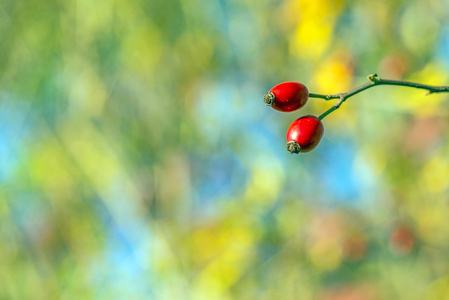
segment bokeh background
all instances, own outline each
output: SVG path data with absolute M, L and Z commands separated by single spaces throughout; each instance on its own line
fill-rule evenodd
M 0 299 L 369 299 L 449 299 L 449 94 L 424 95 L 422 90 L 399 87 L 376 87 L 351 98 L 342 107 L 324 120 L 325 134 L 319 146 L 308 154 L 292 155 L 285 150 L 285 132 L 291 122 L 304 114 L 319 115 L 333 104 L 312 98 L 302 110 L 285 114 L 264 106 L 263 94 L 273 86 L 284 81 L 299 81 L 315 93 L 339 93 L 366 82 L 369 74 L 378 73 L 380 77 L 440 85 L 449 85 L 449 1 L 257 0 L 134 0 L 0 1 Z

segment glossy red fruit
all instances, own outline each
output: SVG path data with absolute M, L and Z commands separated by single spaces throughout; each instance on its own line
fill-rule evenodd
M 275 86 L 269 91 L 264 95 L 264 101 L 266 105 L 271 106 L 275 109 L 281 111 L 286 112 L 290 112 L 298 109 L 304 106 L 308 100 L 309 94 L 308 89 L 303 84 L 296 82 L 285 82 L 279 84 Z
M 287 150 L 292 153 L 307 152 L 311 151 L 317 146 L 320 141 L 322 137 L 324 132 L 324 128 L 323 124 L 320 119 L 314 116 L 307 115 L 297 119 L 289 127 L 287 133 Z

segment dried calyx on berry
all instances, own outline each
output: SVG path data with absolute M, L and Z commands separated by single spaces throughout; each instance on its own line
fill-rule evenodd
M 265 105 L 269 106 L 273 106 L 274 102 L 275 104 L 275 98 L 276 100 L 274 93 L 271 91 L 267 91 L 269 92 L 265 93 L 264 98 Z
M 286 145 L 289 152 L 293 154 L 294 153 L 296 154 L 301 152 L 301 148 L 299 144 L 295 141 L 288 141 Z
M 298 109 L 304 106 L 308 100 L 309 94 L 308 89 L 303 84 L 296 82 L 285 82 L 279 84 L 275 86 L 269 91 L 264 95 L 264 101 L 266 105 L 271 106 L 275 109 L 281 111 L 286 112 L 290 112 Z

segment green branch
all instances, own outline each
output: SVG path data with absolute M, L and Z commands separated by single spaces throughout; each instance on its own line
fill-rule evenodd
M 449 86 L 434 86 L 411 82 L 395 80 L 381 79 L 375 74 L 372 75 L 368 76 L 369 82 L 364 84 L 345 93 L 327 95 L 319 94 L 309 93 L 309 98 L 320 98 L 325 100 L 340 99 L 337 103 L 321 115 L 319 117 L 320 121 L 321 120 L 328 115 L 340 107 L 342 103 L 351 97 L 367 89 L 371 88 L 375 86 L 384 85 L 403 86 L 427 90 L 426 95 L 434 93 L 449 92 Z

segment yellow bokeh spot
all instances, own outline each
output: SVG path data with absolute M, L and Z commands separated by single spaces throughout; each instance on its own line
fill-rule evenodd
M 114 1 L 108 0 L 93 1 L 85 0 L 79 0 L 75 2 L 68 1 L 66 10 L 67 14 L 65 18 L 61 18 L 62 23 L 65 30 L 73 30 L 74 22 L 73 18 L 76 18 L 76 42 L 79 47 L 88 50 L 92 42 L 100 35 L 111 30 L 114 22 Z M 67 43 L 71 42 L 73 46 L 73 40 L 66 39 Z M 72 8 L 69 4 L 73 4 Z
M 300 57 L 304 58 L 319 59 L 328 48 L 331 42 L 336 18 L 342 8 L 342 1 L 318 0 L 316 1 L 293 1 L 286 6 L 291 10 L 286 15 L 287 20 L 291 19 L 296 14 L 299 22 L 291 39 L 290 51 L 294 54 Z
M 230 249 L 237 251 L 244 251 L 253 245 L 255 238 L 255 231 L 247 225 L 241 224 L 228 224 L 225 222 L 220 222 L 210 227 L 204 227 L 194 233 L 190 241 L 190 245 L 195 254 L 194 259 L 195 263 L 200 264 L 208 263 L 226 251 Z
M 308 254 L 311 262 L 315 267 L 323 271 L 331 271 L 336 269 L 341 263 L 343 255 L 342 248 L 339 242 L 335 239 L 319 239 L 309 246 L 308 250 Z
M 439 193 L 443 191 L 447 188 L 449 184 L 447 180 L 449 177 L 449 162 L 441 157 L 439 156 L 434 156 L 426 165 L 422 173 L 423 179 L 422 183 L 424 188 L 431 193 Z
M 59 128 L 59 135 L 61 139 L 61 143 L 67 153 L 73 160 L 77 167 L 77 171 L 81 172 L 97 191 L 105 200 L 110 198 L 109 192 L 112 183 L 120 179 L 121 184 L 121 188 L 125 189 L 130 199 L 134 199 L 139 196 L 133 184 L 129 179 L 123 169 L 122 165 L 108 140 L 90 124 L 80 119 L 74 119 L 67 122 Z
M 332 54 L 318 66 L 314 76 L 313 82 L 310 87 L 310 90 L 319 94 L 334 94 L 343 93 L 353 88 L 353 72 L 352 57 L 350 53 L 345 50 L 338 50 Z M 355 111 L 355 107 L 351 105 L 343 104 L 337 113 L 335 113 L 326 118 L 326 122 L 327 126 L 349 126 L 353 127 L 357 124 L 358 115 Z M 319 99 L 314 99 L 309 102 L 314 111 L 321 113 L 327 110 L 339 100 L 337 99 L 326 101 Z
M 316 83 L 316 87 L 321 94 L 333 94 L 346 92 L 352 88 L 353 69 L 352 64 L 352 58 L 350 53 L 343 50 L 335 52 L 331 55 L 320 65 L 315 74 L 314 79 Z
M 432 300 L 449 299 L 449 276 L 447 275 L 442 277 L 441 277 L 430 284 L 426 292 L 426 296 L 423 299 Z
M 271 205 L 276 199 L 285 181 L 285 174 L 281 164 L 275 157 L 259 157 L 255 162 L 251 169 L 251 179 L 246 189 L 245 197 L 248 201 L 257 203 L 260 205 Z
M 321 57 L 324 52 L 328 47 L 330 43 L 330 39 L 333 27 L 333 24 L 327 23 L 328 22 L 318 23 L 313 20 L 306 20 L 301 23 L 297 28 L 294 36 L 292 40 L 291 51 L 298 54 L 298 56 L 306 58 L 317 58 Z
M 449 212 L 449 210 L 445 204 L 431 203 L 432 207 L 424 206 L 419 207 L 418 211 L 415 212 L 415 215 L 418 226 L 417 227 L 420 237 L 423 241 L 432 245 L 446 245 L 449 241 L 449 225 L 447 216 Z
M 71 166 L 62 147 L 57 143 L 55 139 L 49 139 L 44 142 L 36 152 L 38 155 L 32 159 L 30 166 L 30 172 L 35 181 L 47 192 L 55 196 L 55 199 L 61 198 L 61 196 L 71 196 L 73 185 L 73 179 L 71 170 Z
M 126 37 L 123 42 L 122 56 L 123 60 L 127 66 L 141 73 L 147 74 L 149 70 L 154 70 L 161 58 L 163 50 L 163 45 L 160 32 L 157 27 L 149 23 L 145 23 L 130 29 L 129 33 Z
M 237 226 L 238 224 L 231 225 L 227 228 L 226 224 L 218 224 L 220 225 L 208 230 L 203 229 L 195 235 L 192 244 L 196 262 L 201 262 L 206 263 L 205 267 L 195 279 L 193 283 L 193 291 L 196 299 L 218 298 L 223 299 L 226 295 L 227 289 L 238 280 L 247 267 L 251 262 L 252 248 L 254 244 L 254 236 L 250 228 Z

